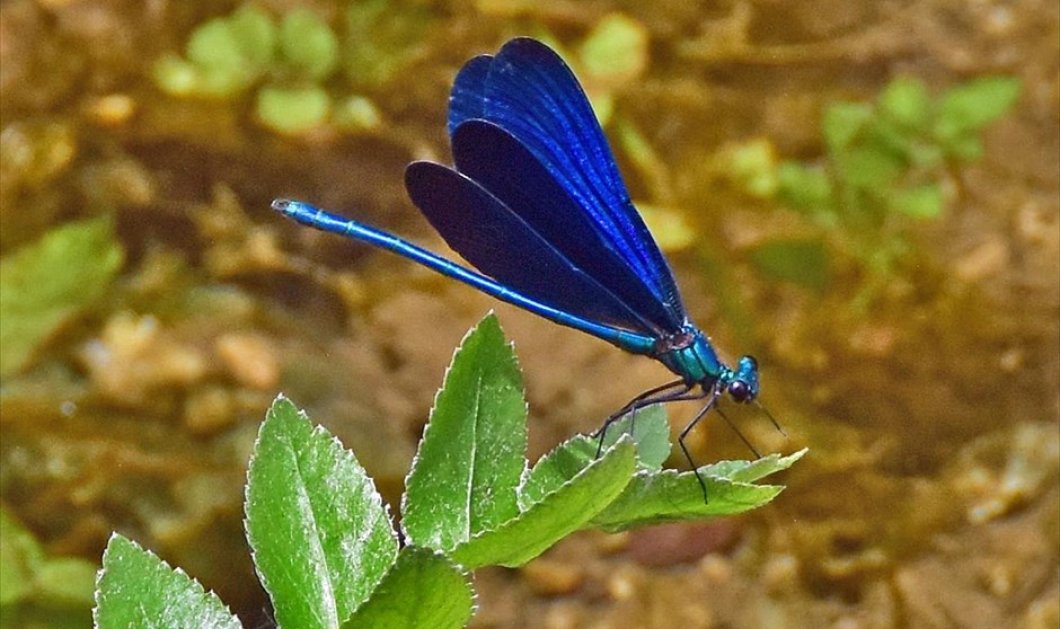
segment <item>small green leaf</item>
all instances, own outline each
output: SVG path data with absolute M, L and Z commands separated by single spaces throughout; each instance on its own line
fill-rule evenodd
M 225 18 L 216 18 L 206 22 L 193 31 L 188 41 L 186 50 L 189 61 L 203 69 L 212 69 L 228 71 L 234 74 L 244 70 L 246 63 L 240 41 L 233 30 L 230 22 Z
M 83 606 L 88 609 L 92 604 L 97 568 L 95 564 L 84 559 L 73 557 L 58 557 L 44 561 L 36 577 L 37 600 L 57 605 Z
M 966 162 L 972 162 L 982 157 L 984 150 L 982 142 L 976 133 L 972 132 L 968 132 L 945 140 L 943 144 L 945 150 L 947 154 L 959 160 Z
M 890 120 L 910 129 L 923 129 L 931 115 L 931 102 L 926 85 L 921 80 L 910 77 L 900 77 L 891 81 L 879 98 L 879 105 L 882 114 Z
M 517 514 L 516 490 L 526 466 L 526 405 L 521 374 L 512 348 L 506 341 L 495 315 L 489 314 L 468 334 L 455 354 L 436 401 L 406 483 L 402 523 L 408 540 L 415 545 L 448 552 L 475 535 L 510 519 Z
M 831 208 L 834 204 L 832 183 L 828 174 L 823 168 L 807 166 L 796 162 L 786 161 L 780 164 L 777 171 L 778 189 L 778 198 L 784 203 L 794 209 L 817 212 Z
M 925 219 L 936 218 L 942 214 L 944 204 L 941 186 L 936 183 L 931 183 L 896 191 L 888 197 L 889 207 L 894 210 L 916 218 Z
M 235 11 L 228 19 L 229 30 L 243 60 L 247 65 L 262 70 L 272 63 L 276 48 L 277 28 L 270 15 L 266 12 L 253 4 L 246 4 Z
M 371 131 L 379 129 L 383 122 L 382 116 L 373 102 L 368 98 L 361 96 L 350 96 L 342 101 L 335 109 L 332 115 L 332 121 L 338 126 L 353 131 Z
M 875 146 L 868 146 L 851 149 L 835 157 L 836 163 L 841 179 L 849 186 L 857 190 L 872 192 L 877 192 L 893 183 L 902 171 L 903 166 L 900 160 L 890 152 Z
M 199 72 L 194 64 L 174 54 L 167 54 L 158 59 L 152 66 L 151 75 L 156 85 L 166 93 L 176 96 L 189 96 L 195 93 L 201 79 Z
M 996 76 L 979 78 L 952 88 L 943 95 L 939 104 L 935 127 L 935 135 L 943 141 L 948 141 L 971 132 L 977 131 L 1004 115 L 1015 104 L 1021 89 L 1021 81 L 1015 77 Z
M 685 217 L 685 213 L 679 210 L 638 202 L 636 206 L 638 211 L 659 247 L 664 251 L 670 252 L 685 249 L 695 243 L 697 238 L 697 232 Z
M 313 11 L 305 8 L 298 8 L 287 14 L 282 20 L 280 30 L 280 45 L 286 59 L 293 65 L 305 71 L 310 78 L 320 80 L 327 78 L 336 68 L 339 60 L 339 42 L 327 23 Z
M 609 447 L 617 442 L 622 435 L 629 434 L 635 442 L 638 469 L 658 471 L 671 453 L 670 430 L 665 407 L 661 403 L 637 410 L 635 413 L 628 413 L 609 428 L 605 436 L 604 447 Z
M 755 248 L 751 254 L 752 259 L 759 271 L 772 279 L 796 284 L 819 292 L 824 290 L 830 282 L 831 276 L 828 251 L 824 241 L 820 239 L 790 239 L 769 241 Z
M 306 416 L 282 396 L 273 403 L 261 427 L 248 474 L 246 505 L 247 537 L 253 549 L 255 563 L 265 589 L 270 594 L 279 626 L 306 628 L 336 626 L 366 600 L 395 560 L 399 544 L 380 496 L 356 458 L 321 427 L 314 428 Z
M 775 473 L 789 468 L 807 453 L 809 449 L 805 448 L 794 453 L 784 456 L 774 453 L 751 461 L 743 460 L 730 460 L 717 462 L 703 467 L 705 475 L 720 478 L 739 483 L 752 483 Z
M 728 151 L 728 175 L 741 190 L 757 198 L 770 198 L 775 194 L 778 186 L 777 159 L 773 144 L 768 139 L 760 138 L 743 143 Z
M 618 83 L 636 78 L 647 67 L 649 38 L 648 30 L 639 22 L 621 13 L 611 13 L 603 18 L 596 24 L 582 44 L 579 50 L 579 58 L 585 73 L 595 79 L 611 83 Z
M 831 105 L 826 109 L 822 126 L 824 137 L 831 152 L 836 153 L 841 151 L 852 145 L 872 118 L 874 113 L 870 104 L 852 102 L 838 102 Z
M 44 555 L 39 543 L 33 535 L 7 513 L 5 509 L 0 508 L 0 606 L 12 605 L 28 597 L 34 589 L 33 582 L 44 561 Z
M 265 86 L 258 92 L 256 112 L 263 125 L 279 133 L 293 135 L 304 133 L 321 125 L 328 117 L 331 107 L 331 98 L 322 87 L 308 87 L 287 89 L 273 86 Z
M 702 491 L 694 473 L 667 470 L 657 473 L 640 472 L 612 504 L 591 521 L 590 525 L 612 532 L 661 522 L 688 521 L 739 514 L 766 504 L 783 490 L 781 486 L 749 484 L 755 480 L 789 467 L 805 454 L 804 450 L 785 457 L 774 455 L 762 458 L 762 462 L 724 462 L 703 467 L 699 470 L 707 485 L 708 500 L 704 502 Z
M 474 601 L 473 592 L 466 576 L 444 556 L 429 550 L 413 547 L 406 547 L 401 550 L 396 561 L 372 595 L 343 626 L 352 629 L 358 627 L 370 627 L 374 629 L 443 629 L 464 627 L 472 615 Z
M 481 534 L 455 549 L 451 554 L 452 559 L 471 569 L 485 565 L 519 566 L 534 558 L 565 537 L 583 526 L 615 499 L 629 482 L 636 467 L 635 447 L 628 437 L 623 437 L 618 444 L 590 463 L 570 480 L 516 517 L 495 529 Z
M 98 576 L 94 617 L 94 626 L 100 629 L 125 629 L 131 627 L 193 627 L 206 629 L 242 627 L 238 620 L 215 594 L 204 591 L 201 585 L 179 569 L 173 569 L 153 554 L 120 535 L 114 534 L 110 539 L 103 557 L 103 566 Z
M 21 369 L 29 360 L 37 347 L 64 324 L 101 297 L 120 268 L 124 253 L 115 238 L 109 216 L 66 225 L 53 230 L 36 242 L 20 249 L 0 260 L 0 338 L 0 377 L 9 375 Z
M 633 413 L 628 413 L 609 426 L 604 436 L 603 449 L 597 436 L 577 435 L 561 444 L 540 459 L 526 476 L 520 488 L 519 499 L 520 510 L 525 510 L 572 479 L 597 458 L 598 453 L 616 444 L 621 437 L 628 436 L 634 440 L 637 453 L 637 466 L 639 470 L 658 471 L 669 456 L 671 449 L 669 426 L 664 405 L 656 404 Z

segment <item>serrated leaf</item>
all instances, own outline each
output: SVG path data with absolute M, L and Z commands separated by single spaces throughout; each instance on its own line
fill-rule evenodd
M 739 514 L 766 504 L 783 490 L 782 486 L 750 484 L 755 480 L 789 467 L 806 453 L 806 449 L 785 457 L 772 455 L 754 462 L 723 462 L 702 467 L 699 471 L 707 486 L 708 500 L 704 502 L 701 488 L 693 472 L 667 470 L 657 473 L 639 472 L 618 498 L 606 509 L 593 519 L 590 525 L 612 532 L 663 522 L 688 521 Z
M 206 629 L 217 628 L 239 629 L 242 625 L 214 593 L 205 591 L 200 584 L 179 569 L 174 569 L 150 552 L 118 534 L 113 534 L 103 555 L 103 566 L 98 576 L 94 617 L 94 626 L 100 629 L 126 629 L 130 627 L 193 627 Z
M 306 415 L 281 396 L 273 403 L 261 428 L 249 467 L 246 503 L 246 527 L 257 570 L 273 604 L 278 625 L 289 627 L 335 627 L 367 599 L 393 563 L 398 551 L 398 542 L 380 495 L 356 458 L 322 427 L 313 427 Z
M 525 468 L 526 428 L 526 408 L 521 374 L 511 347 L 506 341 L 496 317 L 491 313 L 468 333 L 454 357 L 436 401 L 406 483 L 402 524 L 408 540 L 418 546 L 448 551 L 478 534 L 512 518 L 517 512 L 516 491 Z
M 110 218 L 103 217 L 65 225 L 53 230 L 36 242 L 20 249 L 0 260 L 0 367 L 0 376 L 10 375 L 23 367 L 41 343 L 80 311 L 101 297 L 121 266 L 124 252 L 114 236 Z
M 559 445 L 539 460 L 526 476 L 519 489 L 519 510 L 525 510 L 570 480 L 597 458 L 598 453 L 614 445 L 624 436 L 632 438 L 636 448 L 638 470 L 658 471 L 669 456 L 671 448 L 669 429 L 665 409 L 660 403 L 632 413 L 628 413 L 608 427 L 602 444 L 597 436 L 577 435 Z
M 619 495 L 628 483 L 636 467 L 635 447 L 628 437 L 623 437 L 618 443 L 579 472 L 573 478 L 514 518 L 493 530 L 481 534 L 454 549 L 450 556 L 461 565 L 471 569 L 485 565 L 519 566 L 534 558 L 563 538 L 582 527 Z
M 445 557 L 428 549 L 406 547 L 401 550 L 395 563 L 370 597 L 343 626 L 347 628 L 368 627 L 375 629 L 443 629 L 464 627 L 472 615 L 474 602 L 473 591 L 466 575 Z
M 771 454 L 751 461 L 743 460 L 735 460 L 721 461 L 701 467 L 701 471 L 705 476 L 709 476 L 726 479 L 733 482 L 746 483 L 752 483 L 772 474 L 789 468 L 807 453 L 809 449 L 805 448 L 789 455 Z
M 945 141 L 979 130 L 1004 115 L 1015 104 L 1021 89 L 1021 81 L 1015 77 L 996 76 L 979 78 L 957 86 L 943 94 L 939 103 L 935 126 L 936 136 Z

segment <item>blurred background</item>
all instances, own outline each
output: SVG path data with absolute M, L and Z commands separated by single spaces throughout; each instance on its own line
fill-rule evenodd
M 575 432 L 589 430 L 636 393 L 670 378 L 660 365 L 496 302 L 387 253 L 295 225 L 268 209 L 274 196 L 295 196 L 449 253 L 403 193 L 402 168 L 413 159 L 449 160 L 444 121 L 449 85 L 462 62 L 521 34 L 541 38 L 560 52 L 584 82 L 634 197 L 673 266 L 690 312 L 728 360 L 751 352 L 763 367 L 763 402 L 785 428 L 785 438 L 752 406 L 729 414 L 762 452 L 811 452 L 781 479 L 789 487 L 772 505 L 743 517 L 610 535 L 580 532 L 520 570 L 486 569 L 476 573 L 477 627 L 1060 627 L 1060 6 L 1051 1 L 656 1 L 352 0 L 219 2 L 8 0 L 0 4 L 0 549 L 0 622 L 5 627 L 89 626 L 94 573 L 110 531 L 122 532 L 217 591 L 249 627 L 270 623 L 267 599 L 257 583 L 241 528 L 245 465 L 265 408 L 282 391 L 353 450 L 395 508 L 412 453 L 452 352 L 469 326 L 495 308 L 526 373 L 532 459 Z M 698 462 L 751 456 L 724 423 L 708 421 L 689 440 Z M 675 429 L 697 409 L 670 405 Z

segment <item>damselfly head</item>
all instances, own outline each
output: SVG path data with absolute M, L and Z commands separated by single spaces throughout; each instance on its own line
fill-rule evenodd
M 746 403 L 755 400 L 759 392 L 759 380 L 757 363 L 752 356 L 743 356 L 739 360 L 727 387 L 729 395 L 735 402 Z

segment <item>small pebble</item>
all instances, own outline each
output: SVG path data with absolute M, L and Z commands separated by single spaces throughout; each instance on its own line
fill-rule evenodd
M 222 335 L 215 341 L 215 349 L 229 372 L 240 384 L 253 389 L 267 390 L 276 388 L 279 382 L 280 368 L 276 350 L 270 341 L 257 334 L 235 332 Z
M 536 594 L 550 596 L 568 594 L 578 589 L 584 581 L 584 569 L 577 565 L 545 558 L 538 558 L 522 567 L 521 572 L 526 580 L 527 584 Z

